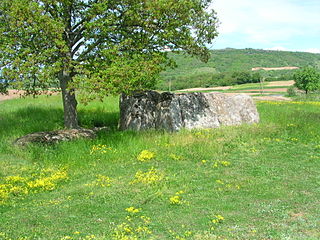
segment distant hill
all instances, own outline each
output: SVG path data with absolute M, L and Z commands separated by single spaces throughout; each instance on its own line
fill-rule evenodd
M 177 54 L 169 53 L 169 56 L 175 60 L 178 67 L 174 69 L 168 69 L 161 74 L 161 78 L 157 88 L 167 91 L 171 82 L 171 90 L 193 87 L 205 87 L 219 85 L 225 85 L 224 82 L 229 82 L 232 84 L 232 76 L 236 75 L 240 72 L 248 72 L 252 73 L 251 68 L 268 68 L 291 67 L 302 67 L 310 65 L 320 67 L 320 54 L 316 54 L 303 52 L 293 52 L 279 51 L 248 49 L 234 49 L 229 48 L 221 50 L 215 50 L 211 51 L 211 57 L 207 63 L 204 63 L 197 59 L 181 54 Z M 290 80 L 295 70 L 268 71 L 268 72 L 262 70 L 257 72 L 262 76 L 268 80 Z

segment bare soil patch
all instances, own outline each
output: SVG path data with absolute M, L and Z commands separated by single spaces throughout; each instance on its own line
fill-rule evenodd
M 12 90 L 8 90 L 8 94 L 2 95 L 4 94 L 0 94 L 0 101 L 2 101 L 12 99 L 21 97 L 21 94 L 22 96 L 24 92 L 22 91 Z
M 299 67 L 291 66 L 287 66 L 289 67 L 275 67 L 271 68 L 263 67 L 256 67 L 251 69 L 252 71 L 263 70 L 268 71 L 277 70 L 275 71 L 280 70 L 290 70 L 299 69 Z
M 292 80 L 288 81 L 282 81 L 268 82 L 267 86 L 290 86 L 294 85 L 295 82 Z
M 8 94 L 0 94 L 0 102 L 6 100 L 7 100 L 23 97 L 25 92 L 26 91 L 18 90 L 8 90 Z M 52 91 L 45 91 L 40 95 L 53 95 L 58 94 L 58 92 Z
M 213 91 L 216 90 L 228 90 L 232 88 L 232 86 L 222 86 L 224 87 L 219 87 L 203 88 L 193 88 L 187 89 L 177 90 L 182 92 L 183 91 L 187 92 L 192 91 L 192 92 L 197 91 L 203 91 L 210 90 L 208 91 L 213 90 Z
M 229 96 L 243 94 L 249 95 L 253 97 L 253 99 L 259 100 L 274 101 L 291 101 L 291 98 L 280 96 L 253 96 L 258 94 L 257 93 L 253 93 L 248 92 L 244 93 L 222 93 Z
M 270 89 L 263 89 L 262 91 L 265 92 L 287 92 L 287 88 L 274 88 Z M 241 90 L 241 92 L 254 92 L 261 91 L 260 89 L 252 89 L 248 90 Z
M 229 96 L 230 96 L 242 94 L 249 95 L 257 95 L 257 93 L 253 93 L 247 92 L 246 93 L 240 92 L 230 92 L 226 93 L 222 93 Z

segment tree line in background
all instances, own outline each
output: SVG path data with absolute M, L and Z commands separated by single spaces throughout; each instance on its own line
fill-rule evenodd
M 239 71 L 216 73 L 202 73 L 187 75 L 174 76 L 168 79 L 160 81 L 156 89 L 167 91 L 170 87 L 170 90 L 176 90 L 189 88 L 202 87 L 229 86 L 241 84 L 252 83 L 258 83 L 261 81 L 281 81 L 292 80 L 296 70 L 282 70 L 280 74 L 279 71 L 262 71 Z

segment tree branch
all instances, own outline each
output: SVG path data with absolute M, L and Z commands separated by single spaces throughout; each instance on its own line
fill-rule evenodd
M 103 43 L 104 39 L 101 38 L 99 39 L 94 43 L 89 46 L 88 47 L 85 51 L 81 53 L 78 59 L 81 61 L 85 59 L 83 57 L 90 53 L 94 48 L 98 46 L 102 43 Z
M 71 53 L 72 58 L 77 51 L 78 51 L 81 46 L 83 46 L 84 42 L 83 40 L 79 42 L 78 43 L 73 49 Z

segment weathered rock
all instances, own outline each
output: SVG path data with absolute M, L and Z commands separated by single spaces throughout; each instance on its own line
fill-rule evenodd
M 84 138 L 88 138 L 92 139 L 96 137 L 96 132 L 106 130 L 106 128 L 102 128 L 86 129 L 80 128 L 82 129 L 70 129 L 53 131 L 45 132 L 40 132 L 29 134 L 20 138 L 16 139 L 14 143 L 17 145 L 23 146 L 28 144 L 31 143 L 41 143 L 50 144 L 59 142 L 64 141 L 69 141 L 75 139 Z
M 259 122 L 259 115 L 255 105 L 251 97 L 247 95 L 241 94 L 233 96 L 228 96 L 221 93 L 195 93 L 173 94 L 168 92 L 160 93 L 153 91 L 148 91 L 133 94 L 129 96 L 122 94 L 120 101 L 120 116 L 119 129 L 124 130 L 129 129 L 133 130 L 164 129 L 171 131 L 177 131 L 183 128 L 189 129 L 198 128 L 215 128 L 224 125 L 238 125 L 244 123 L 250 124 Z

